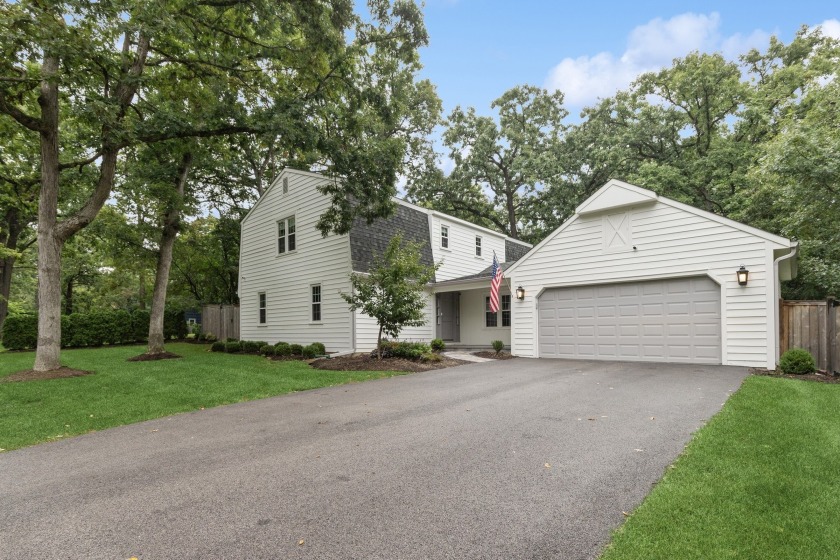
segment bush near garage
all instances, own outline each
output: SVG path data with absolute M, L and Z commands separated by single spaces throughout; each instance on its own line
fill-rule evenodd
M 816 371 L 816 366 L 815 359 L 808 351 L 801 348 L 793 348 L 786 351 L 780 358 L 779 365 L 782 373 L 789 374 L 802 375 L 812 373 Z

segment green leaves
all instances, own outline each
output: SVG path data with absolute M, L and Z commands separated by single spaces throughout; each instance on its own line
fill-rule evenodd
M 427 283 L 433 280 L 436 267 L 429 267 L 420 263 L 420 245 L 413 243 L 403 243 L 402 237 L 399 233 L 390 242 L 384 254 L 375 261 L 368 274 L 351 274 L 353 293 L 341 295 L 354 311 L 360 310 L 367 315 L 376 319 L 380 328 L 380 333 L 396 338 L 405 326 L 419 326 L 425 324 L 425 309 L 428 296 L 424 288 Z

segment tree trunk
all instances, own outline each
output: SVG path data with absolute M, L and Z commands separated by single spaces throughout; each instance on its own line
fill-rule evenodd
M 64 302 L 64 314 L 69 315 L 73 313 L 73 298 L 74 278 L 70 276 L 67 280 L 65 287 Z
M 40 136 L 41 160 L 41 185 L 38 212 L 38 337 L 34 367 L 35 371 L 48 371 L 60 368 L 61 312 L 61 282 L 60 275 L 61 253 L 65 242 L 93 220 L 109 197 L 114 181 L 119 148 L 113 137 L 113 124 L 106 119 L 102 129 L 102 147 L 98 181 L 94 190 L 78 211 L 59 223 L 57 216 L 59 181 L 59 111 L 58 80 L 59 57 L 48 51 L 44 56 L 41 70 L 42 78 L 38 102 L 42 114 L 36 126 Z M 149 38 L 140 32 L 137 42 L 137 53 L 131 65 L 126 65 L 122 83 L 116 89 L 114 98 L 120 109 L 116 116 L 118 121 L 122 121 L 139 85 L 149 47 Z M 126 32 L 124 42 L 124 50 L 127 54 L 131 39 Z
M 2 333 L 3 324 L 8 313 L 8 307 L 12 277 L 16 258 L 15 256 L 9 255 L 0 260 L 0 333 Z M 20 235 L 23 229 L 18 218 L 18 211 L 15 209 L 9 209 L 5 217 L 6 231 L 1 234 L 3 236 L 0 240 L 5 248 L 12 250 L 16 250 Z
M 507 191 L 506 196 L 506 209 L 508 217 L 509 236 L 515 239 L 519 239 L 516 212 L 514 204 L 514 192 Z
M 377 345 L 377 359 L 380 360 L 382 359 L 381 343 L 382 335 L 382 327 L 380 326 L 378 334 Z
M 59 66 L 58 57 L 49 54 L 44 56 L 42 71 L 44 76 L 38 101 L 41 111 L 40 147 L 41 151 L 41 184 L 38 211 L 38 336 L 34 370 L 47 371 L 60 368 L 61 323 L 60 318 L 61 292 L 60 269 L 63 241 L 58 236 L 56 230 L 59 181 L 59 153 L 58 132 L 59 128 L 58 93 L 58 84 L 55 77 Z
M 183 157 L 175 184 L 176 194 L 173 198 L 165 213 L 157 263 L 156 275 L 151 307 L 148 345 L 147 354 L 157 354 L 165 352 L 164 341 L 164 315 L 166 295 L 170 272 L 174 245 L 179 229 L 180 223 L 181 205 L 188 176 L 192 161 L 192 155 L 188 153 Z

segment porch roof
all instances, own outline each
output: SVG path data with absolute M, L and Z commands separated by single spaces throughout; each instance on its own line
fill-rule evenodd
M 489 280 L 491 276 L 492 265 L 477 273 L 447 280 L 433 283 L 432 286 L 444 286 L 454 284 L 468 283 L 483 280 Z M 502 270 L 505 271 L 517 261 L 511 261 L 500 263 Z

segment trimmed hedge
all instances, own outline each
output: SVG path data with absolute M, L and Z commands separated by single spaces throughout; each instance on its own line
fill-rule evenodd
M 143 342 L 147 341 L 149 326 L 149 312 L 145 310 L 135 310 L 131 312 L 122 310 L 87 312 L 61 316 L 61 347 L 86 347 Z M 3 345 L 10 350 L 34 349 L 37 345 L 37 314 L 32 314 L 9 315 L 4 324 L 2 339 Z M 183 311 L 175 310 L 166 310 L 164 316 L 164 335 L 166 339 L 176 338 L 185 339 L 188 329 Z

